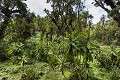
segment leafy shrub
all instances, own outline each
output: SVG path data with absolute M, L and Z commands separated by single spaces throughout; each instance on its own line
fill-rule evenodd
M 116 22 L 113 21 L 113 20 L 110 20 L 106 21 L 105 25 L 102 25 L 101 27 L 100 23 L 96 24 L 96 27 L 93 32 L 92 37 L 93 38 L 97 40 L 102 43 L 107 44 L 105 45 L 110 45 L 114 43 L 114 44 L 119 46 L 120 44 L 119 45 L 120 39 L 120 28 L 118 27 L 117 26 Z
M 39 77 L 36 77 L 36 73 L 33 69 L 27 68 L 29 69 L 25 69 L 22 75 L 20 80 L 39 80 L 37 78 Z
M 110 70 L 115 66 L 119 67 L 119 63 L 120 57 L 119 58 L 120 48 L 119 47 L 112 45 L 108 48 L 104 48 L 103 50 L 101 47 L 101 52 L 97 57 L 98 62 L 100 63 L 100 66 L 106 68 L 108 70 Z M 107 50 L 105 53 L 105 49 Z

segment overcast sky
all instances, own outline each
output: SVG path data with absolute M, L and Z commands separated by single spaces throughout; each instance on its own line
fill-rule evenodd
M 28 10 L 29 8 L 31 12 L 36 12 L 34 13 L 38 14 L 43 17 L 44 16 L 46 15 L 44 11 L 42 11 L 46 8 L 50 10 L 51 10 L 51 8 L 50 4 L 47 4 L 46 1 L 48 0 L 27 0 L 26 3 L 28 7 Z M 107 14 L 104 10 L 99 7 L 96 7 L 92 4 L 91 4 L 93 0 L 86 0 L 86 10 L 87 8 L 91 15 L 92 14 L 94 16 L 93 23 L 97 23 L 100 19 L 100 18 L 104 13 L 106 15 Z

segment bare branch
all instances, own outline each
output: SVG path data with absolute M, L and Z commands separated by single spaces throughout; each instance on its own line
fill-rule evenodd
M 107 12 L 108 12 L 109 14 L 110 10 L 106 8 L 105 7 L 101 2 L 101 4 L 96 0 L 95 1 L 98 5 L 99 6 Z

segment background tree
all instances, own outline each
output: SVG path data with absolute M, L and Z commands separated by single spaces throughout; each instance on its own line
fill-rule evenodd
M 9 39 L 10 38 L 9 42 L 12 42 L 23 41 L 23 42 L 34 34 L 35 34 L 35 27 L 34 23 L 35 15 L 34 13 L 29 13 L 31 12 L 27 11 L 26 16 L 24 18 L 18 17 L 15 18 L 10 21 L 8 27 L 6 29 L 7 36 L 4 38 L 8 38 Z
M 109 15 L 110 16 L 114 19 L 112 20 L 114 20 L 119 23 L 118 24 L 119 28 L 120 26 L 120 0 L 94 0 L 95 2 L 95 6 L 98 7 L 98 6 L 105 10 Z M 109 6 L 111 8 L 109 9 L 108 7 L 107 9 L 105 5 Z
M 50 3 L 53 10 L 51 11 L 45 9 L 45 11 L 49 17 L 50 17 L 52 21 L 56 26 L 60 35 L 64 35 L 64 31 L 65 33 L 66 31 L 70 33 L 72 31 L 75 29 L 73 25 L 74 21 L 79 17 L 80 11 L 82 11 L 84 7 L 83 6 L 83 2 L 82 4 L 81 0 L 47 0 L 47 3 Z M 75 6 L 76 10 L 74 10 L 74 8 Z
M 5 32 L 6 29 L 8 24 L 9 24 L 10 20 L 15 17 L 19 15 L 19 16 L 24 17 L 25 17 L 26 12 L 27 12 L 26 8 L 26 4 L 22 2 L 25 0 L 0 0 L 0 18 L 1 22 L 0 29 L 0 39 L 1 39 L 6 35 Z

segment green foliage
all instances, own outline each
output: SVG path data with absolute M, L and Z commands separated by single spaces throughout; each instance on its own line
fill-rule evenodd
M 17 80 L 12 77 L 17 75 L 17 79 L 18 80 L 73 80 L 104 80 L 102 79 L 109 80 L 118 80 L 120 77 L 120 49 L 119 45 L 120 39 L 119 30 L 120 30 L 117 26 L 118 24 L 112 20 L 105 21 L 105 19 L 101 19 L 99 23 L 95 25 L 94 29 L 92 29 L 92 20 L 93 16 L 89 14 L 89 11 L 83 11 L 84 5 L 81 0 L 47 0 L 48 3 L 50 3 L 53 10 L 51 11 L 44 9 L 48 16 L 42 17 L 38 16 L 36 17 L 34 13 L 27 11 L 24 3 L 20 0 L 16 1 L 10 0 L 0 0 L 0 13 L 6 17 L 0 23 L 0 61 L 3 61 L 6 59 L 10 59 L 8 65 L 1 62 L 0 67 L 0 79 L 6 79 Z M 12 13 L 8 13 L 10 8 L 13 12 L 15 9 L 10 7 L 14 6 L 21 10 L 19 12 Z M 116 16 L 114 12 L 119 9 L 113 9 L 110 14 Z M 7 12 L 5 10 L 7 5 L 8 7 Z M 109 44 L 111 46 L 106 46 Z M 11 2 L 11 4 L 8 3 Z
M 92 56 L 89 51 L 88 46 L 89 41 L 89 37 L 86 33 L 80 32 L 82 33 L 78 33 L 78 31 L 74 31 L 71 35 L 70 33 L 68 37 L 69 39 L 69 45 L 68 56 L 69 58 L 67 59 L 73 59 L 73 61 L 76 56 L 76 59 L 77 59 L 81 58 L 78 56 L 83 56 L 83 60 L 84 60 L 86 64 L 88 62 L 86 61 L 91 61 L 92 57 Z M 81 60 L 75 60 L 77 61 L 81 61 Z
M 10 54 L 16 55 L 20 55 L 20 53 L 24 47 L 24 44 L 20 42 L 15 42 L 10 45 L 9 46 L 7 50 L 8 50 L 8 54 L 9 54 L 12 55 Z
M 85 6 L 84 5 L 84 1 L 78 0 L 72 1 L 74 0 L 67 0 L 69 1 L 65 0 L 61 1 L 62 0 L 54 0 L 56 1 L 52 0 L 48 0 L 47 3 L 50 3 L 53 10 L 51 11 L 50 11 L 46 9 L 43 11 L 45 11 L 47 15 L 55 25 L 56 26 L 53 26 L 57 28 L 57 32 L 58 36 L 65 36 L 65 32 L 66 32 L 70 33 L 76 29 L 79 29 L 80 31 L 84 30 L 84 29 L 88 24 L 89 20 L 93 18 L 92 15 L 90 15 L 88 11 L 84 11 Z
M 113 80 L 113 79 L 116 80 L 120 79 L 120 71 L 118 67 L 114 66 L 112 69 L 110 79 Z
M 100 56 L 97 56 L 97 59 L 100 64 L 100 67 L 105 68 L 109 73 L 111 70 L 111 73 L 116 74 L 114 71 L 115 69 L 117 72 L 117 68 L 119 68 L 120 67 L 119 63 L 120 57 L 119 58 L 120 48 L 119 47 L 111 46 L 112 47 L 107 47 L 107 46 L 103 48 L 102 47 L 104 46 L 102 46 L 100 51 L 102 52 L 98 55 Z M 117 77 L 116 78 L 120 75 L 116 76 L 115 75 L 114 78 Z M 112 77 L 113 77 L 113 75 L 111 75 Z M 116 70 L 115 68 L 116 66 Z M 107 51 L 106 52 L 106 50 L 107 50 Z M 113 69 L 114 69 L 114 70 L 113 71 Z M 119 71 L 118 72 L 119 74 Z
M 93 32 L 92 37 L 103 43 L 107 45 L 114 44 L 119 45 L 119 39 L 120 35 L 119 34 L 120 30 L 118 26 L 117 28 L 117 23 L 111 20 L 109 20 L 105 22 L 105 25 L 100 25 L 100 23 L 96 24 L 96 27 Z
M 39 79 L 42 80 L 64 80 L 64 77 L 60 74 L 62 73 L 55 71 L 57 72 L 49 72 L 41 78 Z
M 0 17 L 2 20 L 3 21 L 0 20 L 2 24 L 1 23 L 0 30 L 0 39 L 3 39 L 7 34 L 6 33 L 6 29 L 11 19 L 16 17 L 17 16 L 25 17 L 26 15 L 27 9 L 26 8 L 26 4 L 22 2 L 24 1 L 19 0 L 15 1 L 16 0 L 0 0 Z
M 25 69 L 24 72 L 23 72 L 20 80 L 37 80 L 37 77 L 35 75 L 36 72 L 32 69 L 28 68 L 29 69 Z

